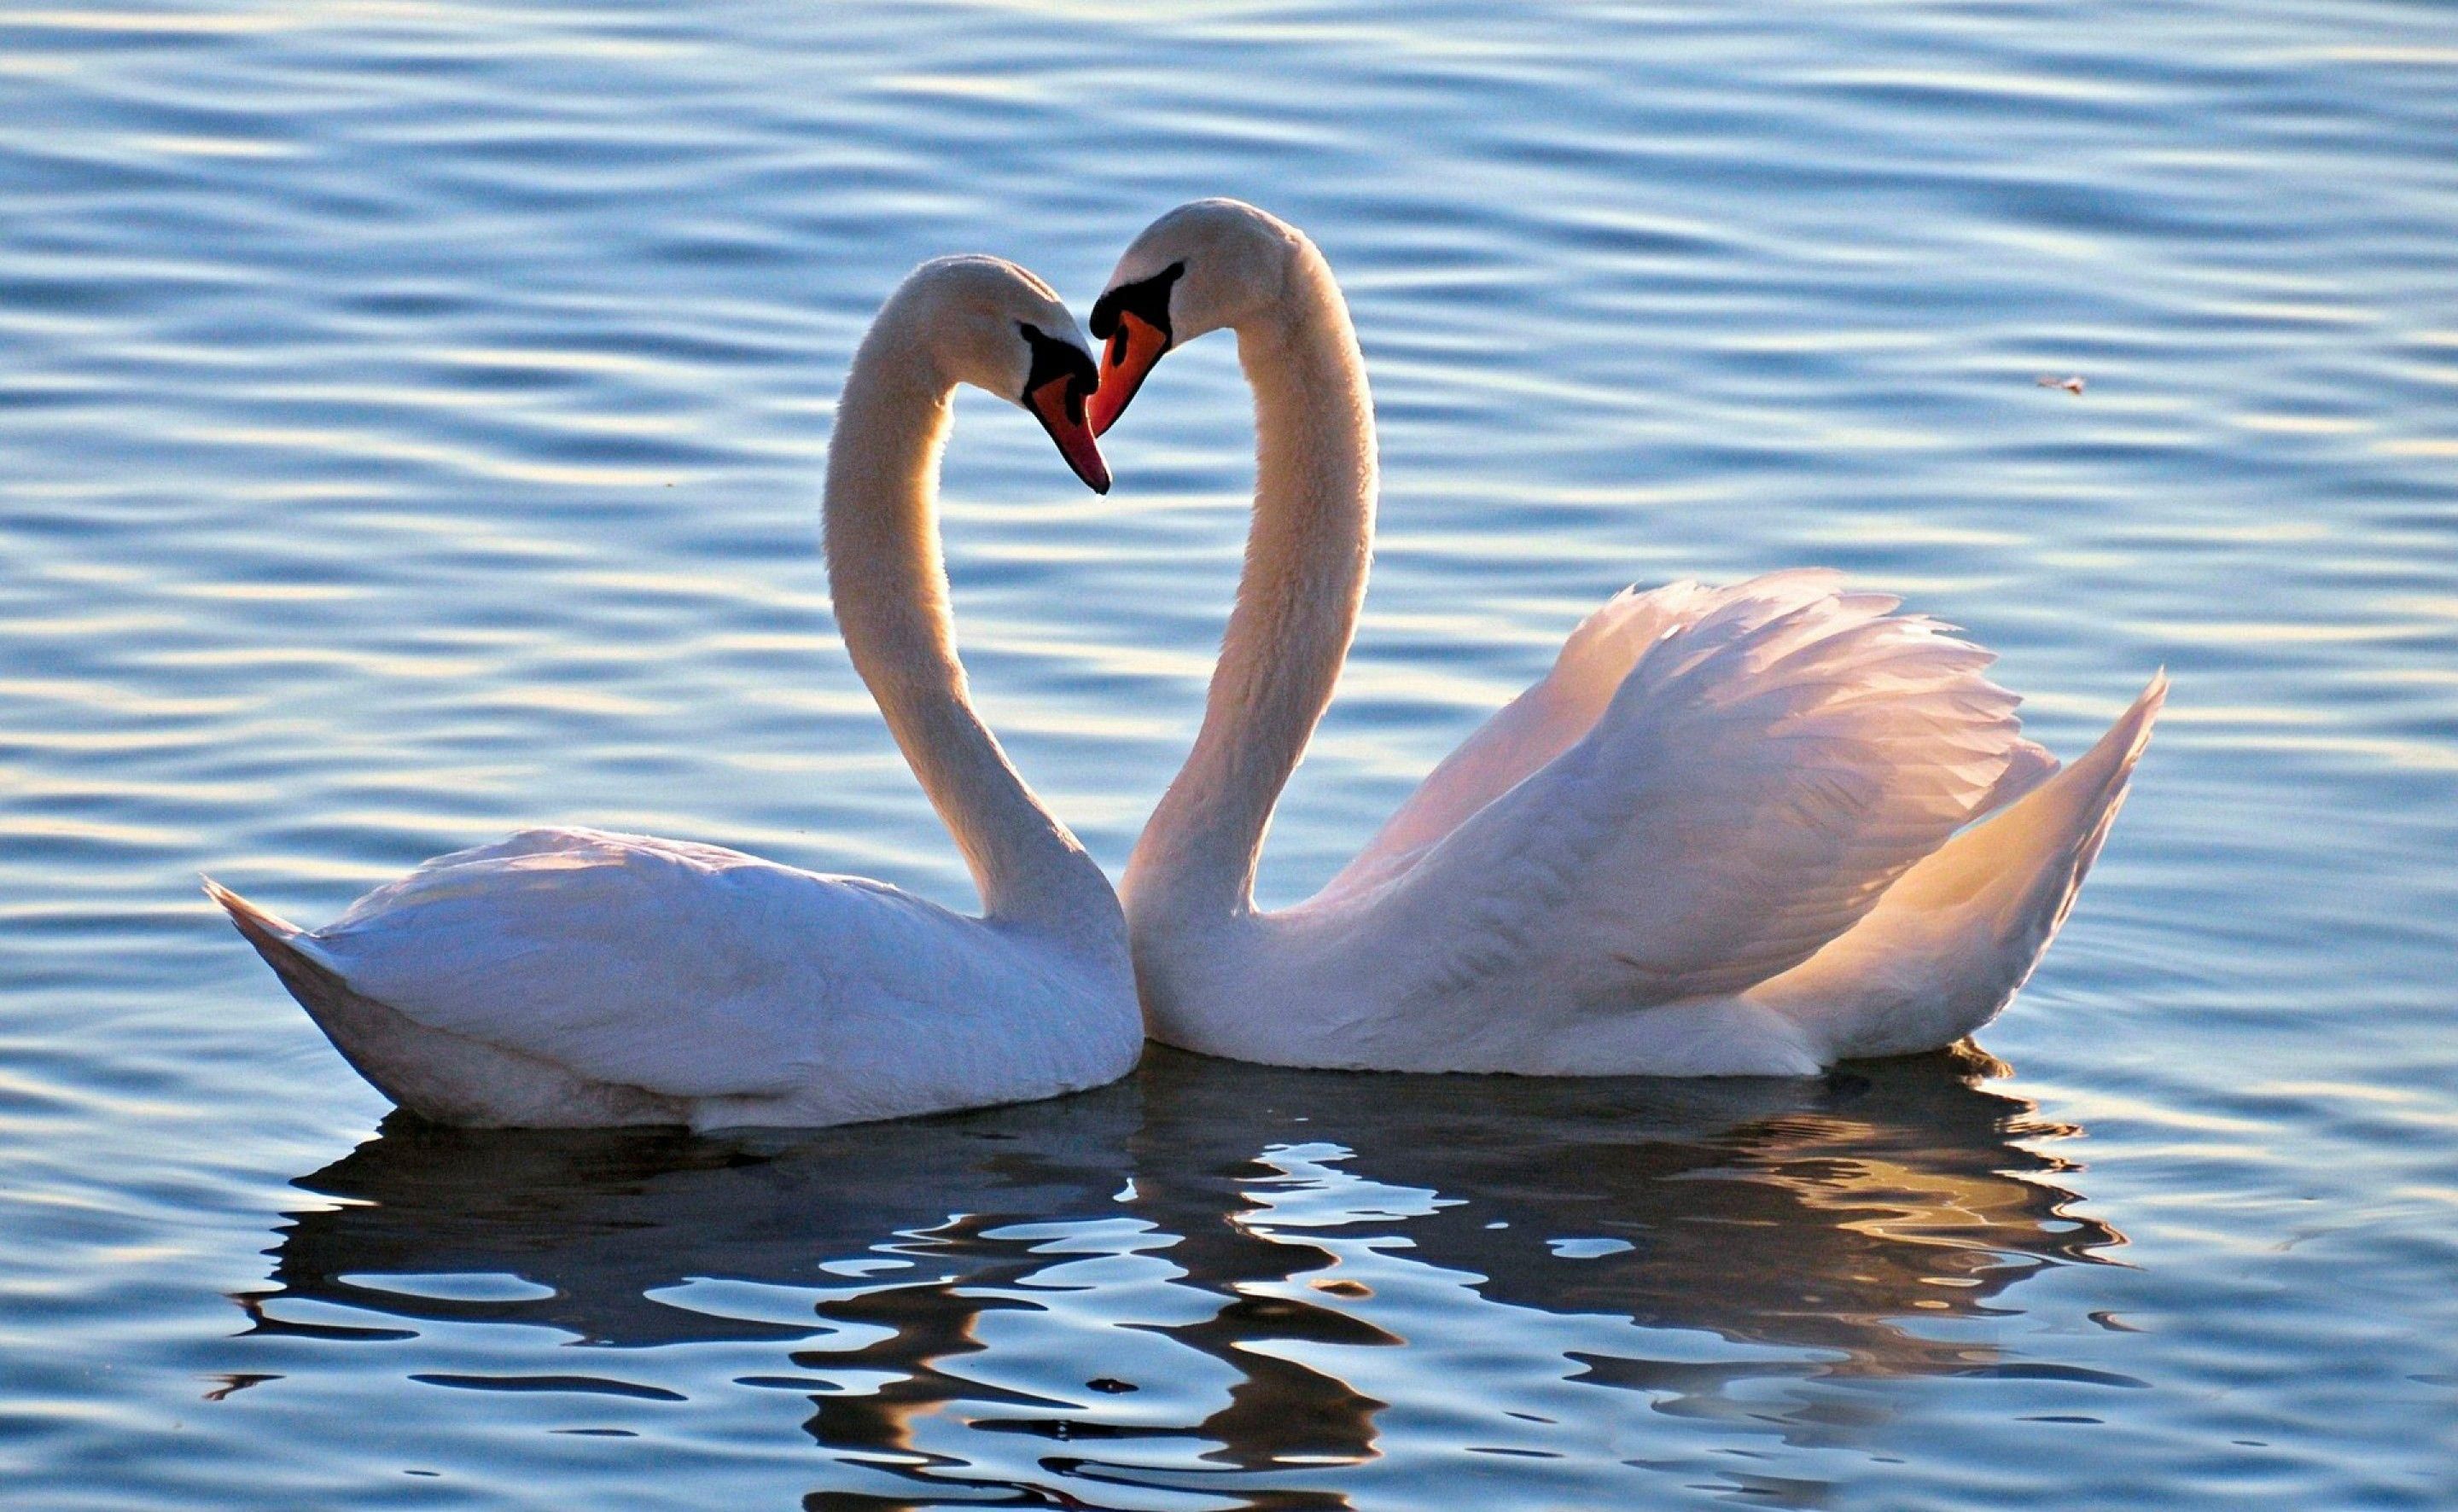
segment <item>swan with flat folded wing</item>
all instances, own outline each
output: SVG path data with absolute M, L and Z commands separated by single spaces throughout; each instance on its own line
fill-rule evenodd
M 888 300 L 857 353 L 835 416 L 823 508 L 831 590 L 842 638 L 908 762 L 964 854 L 986 905 L 984 918 L 964 917 L 878 881 L 806 872 L 718 847 L 582 829 L 536 829 L 432 860 L 312 932 L 285 922 L 210 880 L 205 886 L 348 1061 L 398 1105 L 438 1122 L 473 1126 L 829 1125 L 1035 1099 L 1112 1082 L 1135 1066 L 1142 1039 L 1119 905 L 1105 876 L 1020 778 L 974 711 L 955 650 L 936 520 L 937 477 L 954 386 L 970 383 L 1034 413 L 1085 484 L 1105 491 L 1110 480 L 1085 416 L 1094 363 L 1073 318 L 1043 282 L 1010 262 L 974 256 L 924 264 Z

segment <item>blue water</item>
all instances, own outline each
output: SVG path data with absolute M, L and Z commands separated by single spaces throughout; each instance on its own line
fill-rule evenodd
M 1158 21 L 1081 6 L 158 6 L 0 12 L 0 1483 L 10 1507 L 1593 1507 L 2433 1506 L 2458 1493 L 2458 12 L 2437 3 L 1190 5 Z M 1620 585 L 1825 562 L 1971 629 L 2052 749 L 2077 751 L 2163 663 L 2177 689 L 2130 805 L 2061 942 L 1977 1054 L 1854 1067 L 1818 1083 L 1572 1084 L 1305 1075 L 1157 1054 L 1136 1079 L 1074 1101 L 815 1136 L 456 1136 L 393 1122 L 196 892 L 202 869 L 311 922 L 422 859 L 529 821 L 586 822 L 721 842 L 968 901 L 963 874 L 834 640 L 814 523 L 831 402 L 854 338 L 907 266 L 950 250 L 1013 256 L 1087 305 L 1133 232 L 1178 199 L 1225 192 L 1307 227 L 1345 280 L 1374 377 L 1387 478 L 1381 546 L 1357 655 L 1272 836 L 1266 901 L 1310 892 L 1464 732 L 1545 668 L 1567 628 Z M 977 394 L 960 404 L 947 507 L 961 634 L 984 709 L 1030 777 L 1114 869 L 1189 741 L 1238 564 L 1252 433 L 1223 339 L 1171 358 L 1111 443 L 1116 492 L 1078 489 L 1026 416 Z

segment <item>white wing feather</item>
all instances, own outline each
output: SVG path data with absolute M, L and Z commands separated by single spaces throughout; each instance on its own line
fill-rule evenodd
M 495 844 L 444 856 L 361 900 L 337 922 L 295 942 L 363 994 L 421 1024 L 538 1058 L 586 1078 L 683 1098 L 777 1096 L 807 1085 L 822 1067 L 842 1078 L 852 1068 L 835 1062 L 878 1035 L 908 1046 L 916 1023 L 889 1024 L 904 1004 L 944 1003 L 991 950 L 985 927 L 881 883 L 805 873 L 722 848 L 584 830 L 528 830 Z M 1013 961 L 980 995 L 985 1004 L 1014 993 Z
M 1476 978 L 1525 972 L 1585 1003 L 1642 1005 L 1741 989 L 1800 963 L 1870 910 L 1889 882 L 1966 822 L 2005 778 L 2019 746 L 2014 697 L 1981 675 L 1993 657 L 1926 618 L 1895 614 L 1891 596 L 1837 591 L 1831 573 L 1782 573 L 1715 591 L 1689 585 L 1618 599 L 1583 627 L 1531 712 L 1488 725 L 1378 837 L 1372 875 L 1350 880 L 1344 896 L 1374 917 L 1364 935 L 1421 942 L 1423 954 L 1385 969 L 1421 973 L 1424 991 L 1454 991 Z M 1646 636 L 1597 714 L 1577 729 L 1581 708 L 1624 652 L 1622 628 Z M 1420 831 L 1463 809 L 1457 827 L 1411 846 Z
M 1716 590 L 1687 579 L 1648 590 L 1626 589 L 1590 615 L 1570 634 L 1548 675 L 1500 710 L 1444 759 L 1321 895 L 1327 898 L 1357 891 L 1405 870 L 1422 850 L 1563 753 L 1594 726 L 1637 661 L 1665 633 L 1693 624 L 1740 591 L 1767 603 L 1805 604 L 1833 594 L 1843 576 L 1833 570 L 1806 569 L 1765 574 L 1735 589 Z

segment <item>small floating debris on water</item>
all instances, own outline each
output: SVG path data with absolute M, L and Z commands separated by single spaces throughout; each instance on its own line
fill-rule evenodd
M 2052 374 L 2042 374 L 2035 379 L 2036 385 L 2045 388 L 2058 388 L 2078 396 L 2084 392 L 2086 381 L 2082 376 L 2076 375 L 2060 378 Z

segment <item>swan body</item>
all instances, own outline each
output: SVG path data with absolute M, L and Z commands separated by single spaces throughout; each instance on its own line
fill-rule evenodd
M 1564 1074 L 1810 1074 L 1841 1058 L 1916 1052 L 1954 1044 L 2004 1008 L 2061 923 L 2115 813 L 2165 694 L 2158 677 L 2091 752 L 2067 768 L 2020 735 L 2016 698 L 1983 675 L 1993 658 L 1946 627 L 1822 571 L 1782 571 L 1721 589 L 1685 583 L 1617 596 L 1573 632 L 1552 670 L 1442 762 L 1359 856 L 1313 899 L 1280 913 L 1256 909 L 1251 887 L 1268 816 L 1332 692 L 1364 591 L 1377 490 L 1371 407 L 1353 330 L 1324 259 L 1302 234 L 1250 206 L 1212 199 L 1164 215 L 1127 250 L 1091 324 L 1109 346 L 1092 421 L 1106 429 L 1166 350 L 1213 329 L 1233 328 L 1258 413 L 1259 474 L 1247 565 L 1196 746 L 1134 850 L 1122 888 L 1150 1035 L 1214 1055 L 1296 1066 Z
M 832 590 L 844 641 L 918 777 L 965 853 L 987 905 L 985 918 L 964 917 L 880 882 L 802 871 L 718 847 L 582 829 L 536 829 L 438 859 L 364 898 L 324 929 L 303 931 L 208 880 L 212 895 L 354 1067 L 400 1106 L 437 1121 L 474 1126 L 827 1125 L 1033 1099 L 1108 1083 L 1132 1069 L 1142 1043 L 1121 912 L 1105 877 L 1017 777 L 972 710 L 954 651 L 935 523 L 935 482 L 953 385 L 971 382 L 1032 408 L 1089 485 L 1109 481 L 1082 414 L 1094 365 L 1073 319 L 1047 287 L 1010 263 L 972 257 L 925 264 L 890 298 L 855 358 L 832 436 L 825 507 Z

